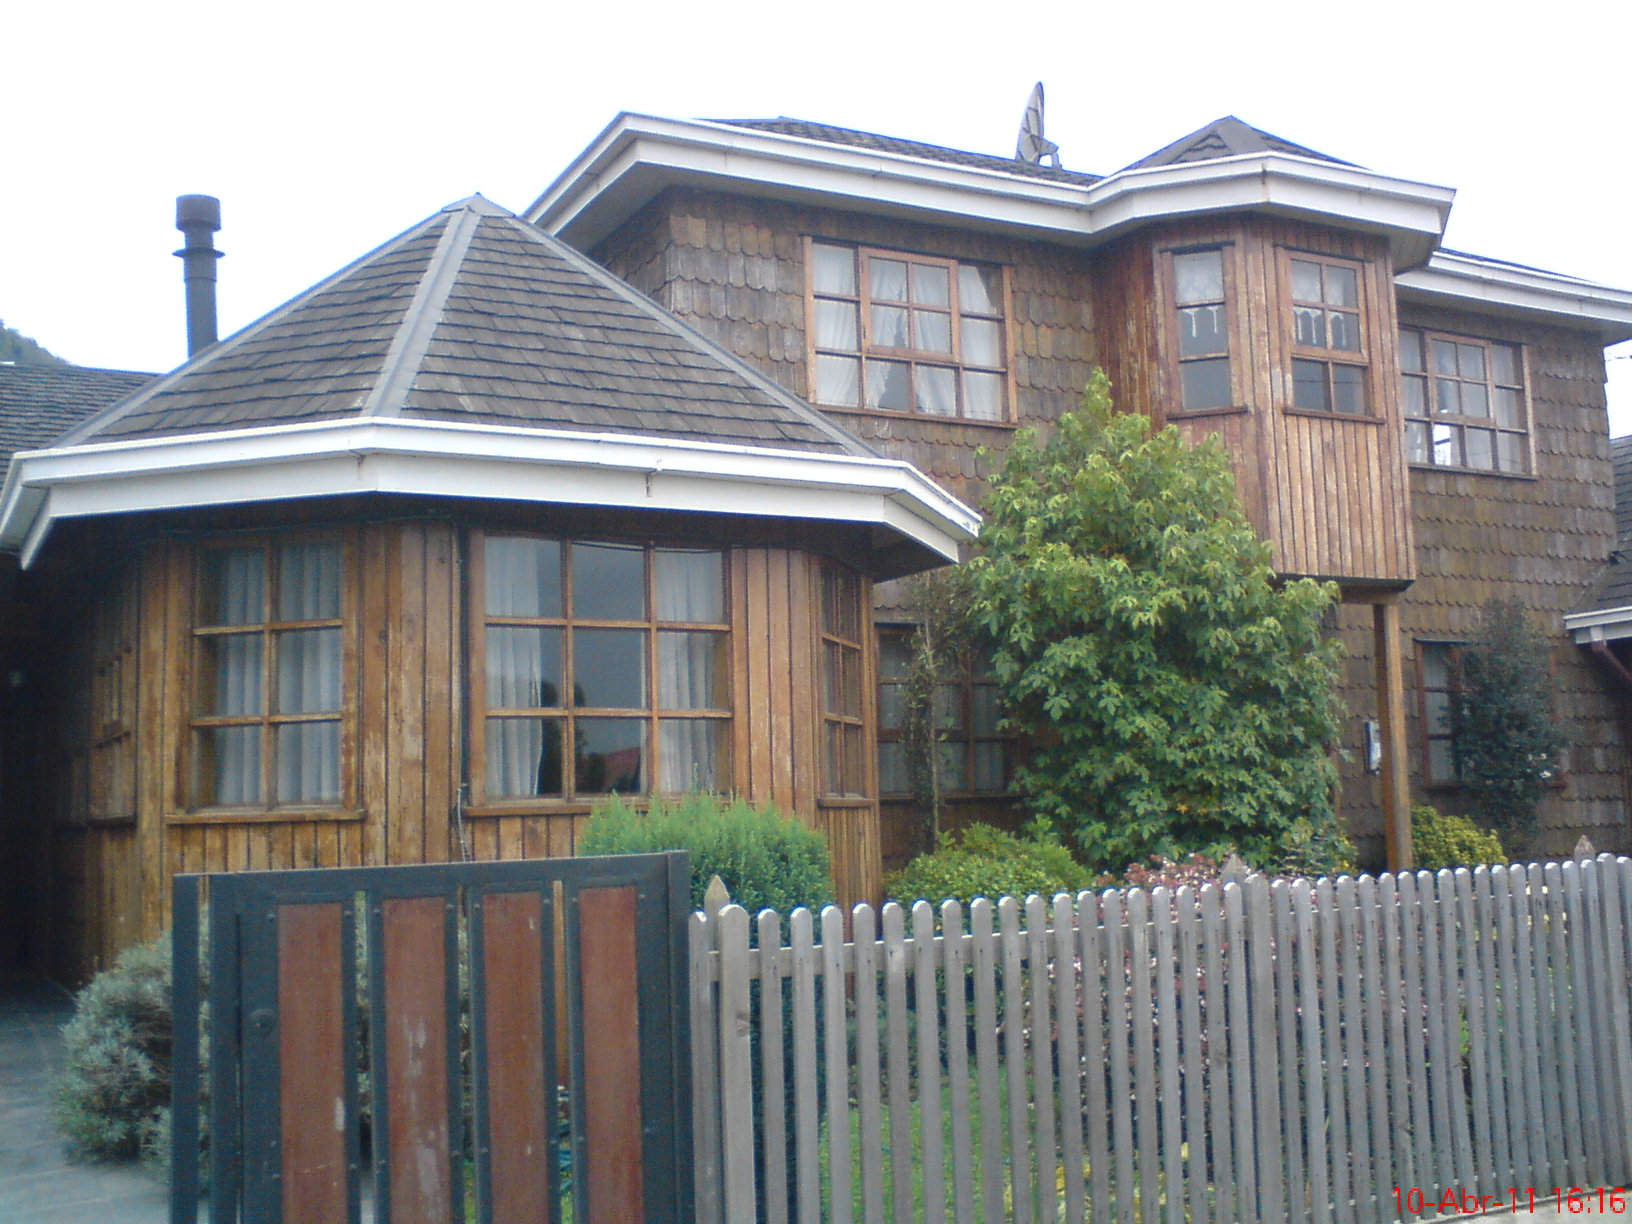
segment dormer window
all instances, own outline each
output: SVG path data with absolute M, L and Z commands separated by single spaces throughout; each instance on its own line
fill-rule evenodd
M 1009 419 L 1005 273 L 999 266 L 813 242 L 808 249 L 813 400 L 824 406 L 1001 422 Z
M 1350 261 L 1289 252 L 1286 259 L 1293 327 L 1292 406 L 1299 411 L 1364 416 L 1370 413 L 1367 383 L 1369 361 L 1365 343 L 1365 315 L 1359 266 Z

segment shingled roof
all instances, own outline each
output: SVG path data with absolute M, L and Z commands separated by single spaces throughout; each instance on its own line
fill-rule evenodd
M 1277 153 L 1308 158 L 1345 166 L 1353 164 L 1287 140 L 1250 125 L 1233 116 L 1225 116 L 1183 137 L 1169 145 L 1133 163 L 1127 169 L 1146 168 L 1202 161 L 1255 153 Z
M 782 117 L 771 119 L 714 120 L 725 125 L 900 155 L 1060 182 L 1088 185 L 1101 181 L 1102 176 L 1021 161 L 1016 158 L 970 152 L 831 125 Z
M 94 418 L 63 440 L 77 443 L 382 417 L 585 432 L 868 456 L 868 447 L 568 246 L 478 196 L 437 213 L 238 334 L 202 352 L 180 369 Z
M 99 410 L 139 389 L 156 377 L 150 373 L 59 365 L 0 364 L 0 478 L 14 453 L 46 446 Z

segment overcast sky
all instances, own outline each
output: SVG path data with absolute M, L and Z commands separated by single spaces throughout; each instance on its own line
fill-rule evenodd
M 520 211 L 620 110 L 702 119 L 789 115 L 984 152 L 1010 154 L 1031 83 L 1046 82 L 1048 131 L 1068 167 L 1105 174 L 1228 112 L 1282 136 L 1380 172 L 1457 188 L 1445 245 L 1632 288 L 1626 70 L 1632 4 L 1405 3 L 919 4 L 602 3 L 380 4 L 301 0 L 263 4 L 100 1 L 13 6 L 6 16 L 0 98 L 8 145 L 0 177 L 0 319 L 77 364 L 164 371 L 185 357 L 174 196 L 192 191 L 222 197 L 220 317 L 225 336 L 442 206 L 476 192 Z M 1632 432 L 1632 360 L 1610 361 L 1612 432 Z

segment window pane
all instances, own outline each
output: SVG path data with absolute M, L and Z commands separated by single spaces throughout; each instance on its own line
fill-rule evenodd
M 1461 387 L 1463 415 L 1483 418 L 1489 416 L 1489 406 L 1486 386 L 1481 383 L 1462 383 Z
M 1296 301 L 1319 303 L 1323 301 L 1321 265 L 1303 260 L 1291 260 L 1292 295 Z
M 489 709 L 561 708 L 564 704 L 561 642 L 563 630 L 551 627 L 523 627 L 489 626 L 486 631 L 486 702 Z
M 937 730 L 960 730 L 963 726 L 962 697 L 961 688 L 958 684 L 942 684 L 936 686 L 933 695 L 933 709 L 934 725 Z
M 815 321 L 816 329 L 815 343 L 818 348 L 836 349 L 852 352 L 860 351 L 857 307 L 853 303 L 821 300 L 816 301 Z
M 1511 385 L 1518 385 L 1520 381 L 1519 372 L 1520 366 L 1517 348 L 1505 345 L 1492 345 L 1490 351 L 1493 380 L 1497 383 Z
M 817 292 L 852 296 L 856 296 L 855 253 L 849 248 L 815 244 L 812 248 L 813 267 L 812 274 L 813 287 Z
M 961 325 L 962 359 L 966 364 L 989 366 L 1001 366 L 1004 362 L 1002 325 L 996 321 L 964 318 Z
M 878 697 L 879 705 L 879 725 L 881 730 L 901 729 L 905 721 L 905 687 L 896 683 L 880 685 Z
M 871 313 L 870 343 L 876 347 L 899 348 L 910 348 L 909 313 L 904 307 L 873 306 Z
M 1403 405 L 1404 414 L 1409 417 L 1425 417 L 1427 413 L 1427 401 L 1426 379 L 1419 376 L 1408 376 L 1402 379 Z
M 205 727 L 199 731 L 198 773 L 197 784 L 201 801 L 208 805 L 237 806 L 261 803 L 261 758 L 262 728 L 258 726 Z
M 1001 793 L 1007 790 L 1006 745 L 1000 741 L 985 741 L 974 744 L 974 776 L 971 789 L 985 793 Z
M 565 721 L 561 719 L 495 718 L 486 721 L 486 792 L 493 798 L 559 796 L 563 793 L 561 761 Z
M 1448 734 L 1451 732 L 1451 705 L 1449 692 L 1441 688 L 1427 690 L 1423 695 L 1423 703 L 1428 735 Z M 1445 684 L 1443 658 L 1439 660 L 1440 683 Z
M 1485 429 L 1467 429 L 1465 433 L 1466 463 L 1468 467 L 1484 470 L 1493 470 L 1495 466 L 1494 445 L 1494 436 L 1492 431 Z
M 1406 423 L 1406 437 L 1408 461 L 1415 463 L 1428 463 L 1433 460 L 1429 444 L 1429 432 L 1426 422 L 1411 421 Z
M 974 685 L 972 692 L 972 733 L 976 735 L 993 735 L 997 733 L 1000 714 L 997 689 L 992 685 Z
M 284 714 L 337 712 L 341 706 L 342 638 L 339 628 L 283 631 L 275 635 L 277 671 L 277 711 Z
M 867 364 L 867 407 L 908 412 L 912 407 L 911 366 L 898 362 L 872 361 Z
M 1450 684 L 1449 649 L 1445 644 L 1429 643 L 1420 643 L 1420 660 L 1423 686 L 1429 689 L 1448 689 Z
M 575 628 L 572 633 L 574 705 L 582 707 L 621 709 L 639 709 L 647 706 L 645 643 L 646 633 L 640 630 Z
M 1433 462 L 1439 465 L 1460 466 L 1461 462 L 1459 439 L 1460 430 L 1456 427 L 1437 423 L 1433 427 Z
M 659 724 L 658 776 L 655 789 L 663 793 L 709 792 L 727 789 L 729 778 L 729 723 L 719 720 L 687 719 L 664 719 Z
M 1464 379 L 1484 381 L 1485 377 L 1484 349 L 1480 346 L 1468 344 L 1458 344 L 1460 372 Z
M 256 624 L 265 622 L 266 558 L 260 549 L 242 549 L 209 553 L 204 561 L 203 592 L 200 611 L 200 624 L 208 626 Z
M 918 410 L 931 415 L 948 416 L 956 415 L 956 397 L 957 371 L 951 366 L 922 365 L 916 368 L 918 397 L 917 402 Z
M 1522 404 L 1519 391 L 1513 388 L 1499 387 L 1495 389 L 1494 400 L 1496 421 L 1500 425 L 1515 428 L 1523 427 Z
M 966 743 L 959 741 L 942 742 L 937 745 L 937 756 L 940 769 L 940 782 L 943 790 L 956 793 L 967 792 L 969 788 L 969 782 L 966 755 Z
M 572 610 L 575 617 L 586 619 L 642 620 L 646 614 L 644 550 L 638 546 L 572 544 L 573 588 Z
M 340 800 L 340 726 L 338 722 L 282 724 L 275 729 L 277 803 L 282 805 L 334 803 Z
M 907 762 L 906 745 L 900 742 L 885 742 L 878 745 L 879 788 L 882 795 L 895 795 L 911 793 L 910 773 Z
M 1451 741 L 1447 739 L 1434 739 L 1428 743 L 1429 769 L 1429 781 L 1444 782 L 1454 781 L 1457 775 L 1455 767 Z
M 1182 392 L 1182 405 L 1185 410 L 1196 410 L 1232 406 L 1233 400 L 1230 383 L 1230 360 L 1226 357 L 1185 362 L 1181 366 Z
M 1424 369 L 1422 349 L 1422 338 L 1420 333 L 1409 330 L 1401 330 L 1399 334 L 1399 350 L 1402 370 L 1410 372 L 1420 372 Z
M 229 717 L 261 714 L 265 712 L 263 689 L 263 637 L 258 633 L 206 637 L 200 641 L 200 711 L 206 716 Z
M 855 574 L 848 570 L 829 564 L 822 569 L 822 625 L 824 633 L 854 641 L 860 641 L 860 584 Z
M 907 263 L 900 261 L 872 257 L 869 261 L 870 277 L 870 295 L 874 300 L 907 302 Z
M 1342 312 L 1332 312 L 1328 315 L 1329 347 L 1339 351 L 1357 352 L 1361 350 L 1359 315 Z
M 916 304 L 921 305 L 950 307 L 950 274 L 946 266 L 915 264 L 911 268 L 911 300 Z
M 1294 307 L 1295 332 L 1297 344 L 1307 347 L 1326 348 L 1325 312 L 1319 308 L 1309 307 Z
M 723 623 L 725 619 L 724 594 L 724 555 L 716 551 L 704 551 L 659 549 L 654 551 L 656 615 L 659 621 L 702 623 Z
M 830 713 L 851 717 L 859 717 L 861 712 L 860 681 L 860 650 L 834 642 L 825 642 L 824 647 L 824 709 Z
M 818 355 L 816 359 L 816 388 L 815 397 L 818 403 L 839 406 L 854 407 L 859 405 L 860 362 L 855 359 Z
M 515 617 L 560 617 L 562 613 L 560 555 L 561 546 L 558 542 L 527 537 L 488 536 L 484 552 L 486 613 L 490 616 Z
M 341 547 L 335 542 L 310 542 L 283 545 L 279 550 L 278 589 L 278 619 L 282 621 L 337 619 L 341 614 L 340 578 L 341 568 Z
M 1440 378 L 1435 380 L 1436 386 L 1436 407 L 1439 414 L 1460 415 L 1462 410 L 1461 397 L 1462 384 L 1452 379 Z
M 898 681 L 905 679 L 911 664 L 913 635 L 909 633 L 881 633 L 879 639 L 879 676 L 881 680 Z
M 1526 469 L 1526 456 L 1524 442 L 1524 435 L 1512 433 L 1499 433 L 1497 437 L 1499 470 L 1511 473 L 1523 473 Z
M 997 268 L 964 265 L 959 268 L 960 307 L 963 312 L 999 316 L 1003 315 L 1002 272 Z
M 1183 308 L 1178 312 L 1179 350 L 1181 356 L 1227 352 L 1229 348 L 1225 320 L 1225 311 L 1222 305 Z
M 624 794 L 640 793 L 643 788 L 643 763 L 646 752 L 647 725 L 642 721 L 633 719 L 581 719 L 576 720 L 576 753 L 575 762 L 576 790 L 579 795 L 619 793 Z
M 1351 268 L 1340 266 L 1326 265 L 1324 269 L 1325 277 L 1325 300 L 1329 305 L 1358 308 L 1359 302 L 1356 271 Z
M 1181 253 L 1174 257 L 1176 301 L 1179 305 L 1223 301 L 1224 295 L 1222 252 L 1218 250 Z
M 915 346 L 919 351 L 946 354 L 952 353 L 951 315 L 939 312 L 917 311 L 912 313 L 916 333 Z
M 1434 338 L 1432 345 L 1435 371 L 1440 374 L 1454 376 L 1458 373 L 1458 367 L 1456 355 L 1456 345 L 1452 342 Z
M 1293 360 L 1294 406 L 1299 409 L 1314 411 L 1329 411 L 1331 406 L 1328 398 L 1327 367 L 1325 363 L 1305 360 Z
M 703 632 L 659 632 L 658 637 L 658 673 L 657 686 L 660 706 L 665 709 L 717 710 L 727 708 L 726 673 L 728 654 L 728 638 L 724 633 Z
M 1005 415 L 1004 400 L 1004 375 L 966 370 L 963 375 L 964 403 L 964 416 L 972 419 L 983 420 L 1003 420 Z
M 1364 415 L 1367 411 L 1364 369 L 1355 366 L 1335 365 L 1331 367 L 1333 385 L 1333 409 L 1340 413 L 1351 415 Z

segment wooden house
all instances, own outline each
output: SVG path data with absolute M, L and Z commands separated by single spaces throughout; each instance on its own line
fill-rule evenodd
M 1121 406 L 1226 442 L 1246 509 L 1285 573 L 1333 579 L 1344 594 L 1332 627 L 1349 645 L 1341 806 L 1369 864 L 1404 861 L 1409 803 L 1455 797 L 1449 722 L 1456 647 L 1491 596 L 1516 597 L 1557 635 L 1558 716 L 1571 738 L 1536 851 L 1627 847 L 1627 731 L 1614 670 L 1562 633 L 1616 540 L 1601 350 L 1632 335 L 1632 293 L 1439 248 L 1452 192 L 1364 170 L 1226 118 L 1108 177 L 790 120 L 688 123 L 623 114 L 518 219 L 477 198 L 447 209 L 12 466 L 0 504 L 0 545 L 15 551 L 39 622 L 6 656 L 29 731 L 6 736 L 5 775 L 28 778 L 31 956 L 74 978 L 162 927 L 173 873 L 566 854 L 597 796 L 717 788 L 776 803 L 829 834 L 843 898 L 875 896 L 882 862 L 908 854 L 917 828 L 897 721 L 902 643 L 913 614 L 894 579 L 954 560 L 976 533 L 985 448 L 1071 408 L 1096 364 L 1111 372 Z M 973 660 L 942 696 L 943 763 L 958 818 L 1009 818 L 1013 743 L 999 731 L 991 681 Z

